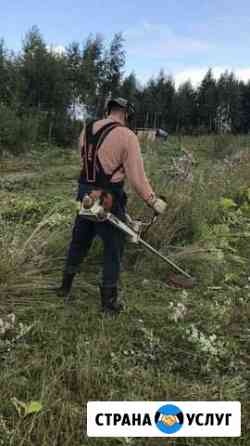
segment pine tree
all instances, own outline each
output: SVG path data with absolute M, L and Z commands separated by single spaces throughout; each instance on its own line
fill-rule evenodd
M 21 99 L 24 106 L 28 108 L 31 107 L 40 110 L 46 110 L 47 106 L 49 91 L 48 92 L 47 78 L 49 74 L 48 67 L 48 52 L 44 40 L 38 28 L 34 26 L 26 35 L 23 44 L 23 54 L 20 60 L 21 92 Z
M 228 111 L 228 120 L 230 123 L 232 132 L 237 132 L 240 130 L 241 122 L 241 115 L 242 101 L 240 85 L 239 81 L 236 79 L 234 74 L 227 71 L 221 75 L 217 85 L 218 89 L 218 102 L 221 107 Z
M 176 128 L 177 132 L 179 131 L 187 133 L 191 132 L 195 129 L 197 122 L 197 98 L 196 93 L 192 86 L 190 81 L 187 81 L 180 86 L 176 95 L 176 117 L 177 123 Z
M 81 87 L 82 83 L 81 76 L 81 69 L 82 57 L 80 49 L 79 43 L 73 41 L 66 49 L 66 55 L 67 75 L 67 79 L 69 83 L 71 91 L 72 104 L 73 108 L 81 94 Z
M 15 80 L 14 65 L 9 57 L 8 52 L 5 46 L 4 40 L 0 38 L 0 104 L 4 104 L 9 105 L 14 102 L 15 96 L 15 89 L 12 87 L 15 87 Z
M 103 38 L 99 35 L 94 36 L 96 37 L 89 36 L 86 42 L 83 50 L 82 61 L 80 72 L 80 80 L 79 84 L 80 88 L 80 93 L 81 101 L 88 105 L 90 107 L 96 109 L 98 105 L 98 97 L 100 93 L 101 85 L 102 81 L 103 65 Z
M 137 80 L 134 72 L 133 72 L 127 76 L 124 80 L 120 88 L 119 94 L 123 97 L 130 101 L 130 102 L 135 103 L 137 100 L 137 92 L 138 94 L 137 85 Z
M 203 79 L 200 86 L 198 90 L 198 95 L 197 99 L 198 105 L 199 125 L 200 129 L 202 129 L 208 132 L 212 132 L 215 131 L 216 121 L 216 112 L 218 103 L 217 94 L 217 88 L 215 80 L 211 69 L 209 69 L 207 73 Z
M 248 133 L 250 132 L 250 79 L 246 85 L 242 81 L 240 84 L 241 96 L 242 100 L 241 105 L 241 129 L 240 127 L 241 132 Z
M 99 92 L 98 111 L 99 114 L 102 114 L 106 100 L 110 97 L 113 96 L 113 97 L 118 95 L 120 90 L 123 73 L 122 70 L 125 64 L 125 52 L 123 47 L 124 41 L 122 34 L 118 33 L 119 34 L 115 34 L 111 42 L 109 49 L 105 51 L 102 62 L 102 66 Z
M 140 99 L 140 115 L 144 117 L 144 126 L 149 127 L 156 127 L 154 128 L 162 127 L 165 129 L 172 131 L 175 127 L 175 113 L 174 104 L 175 92 L 174 83 L 171 77 L 165 75 L 164 71 L 162 69 L 156 79 L 150 79 L 147 85 L 144 89 L 138 96 Z

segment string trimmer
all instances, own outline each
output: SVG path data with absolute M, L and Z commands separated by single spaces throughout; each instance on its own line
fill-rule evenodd
M 175 275 L 170 275 L 170 280 L 175 287 L 192 287 L 195 283 L 195 279 L 189 274 L 176 264 L 168 257 L 167 257 L 153 247 L 142 238 L 142 234 L 146 232 L 155 222 L 157 219 L 157 214 L 154 215 L 149 223 L 146 223 L 139 220 L 132 220 L 130 216 L 126 213 L 126 222 L 122 221 L 118 218 L 109 210 L 112 206 L 112 195 L 98 191 L 95 191 L 84 197 L 80 208 L 79 214 L 92 221 L 99 222 L 108 222 L 121 231 L 129 236 L 131 242 L 142 245 L 149 251 L 160 258 L 188 280 L 185 282 Z

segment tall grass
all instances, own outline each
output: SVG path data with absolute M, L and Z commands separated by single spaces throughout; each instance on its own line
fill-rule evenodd
M 94 400 L 241 400 L 243 409 L 243 433 L 240 439 L 206 439 L 206 446 L 247 446 L 249 442 L 248 364 L 249 360 L 249 232 L 250 217 L 249 204 L 249 158 L 226 163 L 221 159 L 212 159 L 209 146 L 214 142 L 208 138 L 184 138 L 185 148 L 193 154 L 192 176 L 181 177 L 173 169 L 173 160 L 183 156 L 178 142 L 171 138 L 167 144 L 144 147 L 146 169 L 157 192 L 166 195 L 168 210 L 147 235 L 147 240 L 179 263 L 199 279 L 197 288 L 190 290 L 169 289 L 167 282 L 168 270 L 165 265 L 136 246 L 128 244 L 124 259 L 121 280 L 121 293 L 126 305 L 126 311 L 117 319 L 107 319 L 100 313 L 100 300 L 96 286 L 100 265 L 100 243 L 95 245 L 74 285 L 72 305 L 67 307 L 55 296 L 54 289 L 60 282 L 64 259 L 75 211 L 73 200 L 78 167 L 78 154 L 51 150 L 29 156 L 29 161 L 4 160 L 5 165 L 1 183 L 0 256 L 0 327 L 8 327 L 0 333 L 0 383 L 1 393 L 0 416 L 0 446 L 7 446 L 79 446 L 127 445 L 154 446 L 155 439 L 91 439 L 86 437 L 86 401 Z M 40 402 L 43 409 L 26 417 L 16 410 L 16 400 L 26 404 L 32 401 Z M 150 211 L 130 192 L 129 209 L 133 216 L 150 215 Z M 200 439 L 167 439 L 170 445 L 201 446 Z M 245 138 L 237 149 L 247 151 Z M 167 440 L 158 440 L 159 445 L 165 445 Z

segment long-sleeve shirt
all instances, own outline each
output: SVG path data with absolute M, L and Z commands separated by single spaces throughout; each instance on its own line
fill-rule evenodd
M 138 195 L 146 202 L 155 195 L 146 176 L 139 142 L 137 137 L 131 130 L 126 127 L 117 127 L 109 133 L 101 145 L 98 151 L 98 157 L 103 168 L 106 174 L 112 174 L 118 166 L 122 165 L 121 169 L 113 175 L 112 180 L 113 183 L 123 181 L 126 176 L 129 183 Z M 93 130 L 94 134 L 103 126 L 110 122 L 116 122 L 118 121 L 109 117 L 98 121 L 94 125 Z M 83 130 L 80 136 L 80 148 L 81 158 L 83 161 L 83 153 L 82 149 L 84 145 L 84 138 L 85 132 Z

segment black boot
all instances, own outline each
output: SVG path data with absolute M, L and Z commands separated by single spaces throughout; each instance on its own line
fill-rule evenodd
M 66 272 L 64 272 L 63 279 L 61 287 L 57 290 L 57 296 L 59 297 L 63 297 L 66 303 L 67 302 L 70 300 L 70 293 L 73 281 L 75 274 L 70 274 Z
M 118 296 L 117 287 L 100 287 L 101 300 L 102 306 L 102 310 L 106 313 L 116 314 L 120 313 L 123 309 L 124 307 L 122 303 L 117 300 Z

